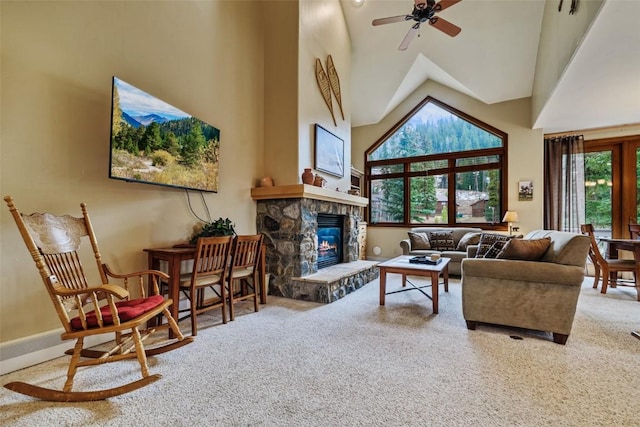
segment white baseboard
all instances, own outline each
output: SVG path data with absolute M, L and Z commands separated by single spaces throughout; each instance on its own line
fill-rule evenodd
M 1 375 L 31 366 L 63 356 L 65 351 L 71 348 L 75 345 L 75 340 L 61 341 L 60 336 L 65 330 L 59 329 L 2 343 L 0 343 L 0 375 Z M 109 334 L 99 336 L 87 337 L 85 340 L 85 347 L 90 347 L 104 343 L 113 340 L 113 336 Z

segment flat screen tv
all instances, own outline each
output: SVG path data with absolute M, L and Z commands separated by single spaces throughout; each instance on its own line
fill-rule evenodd
M 109 171 L 109 178 L 133 182 L 143 183 L 210 192 L 218 192 L 220 130 L 184 112 L 114 76 L 112 83 L 111 134 Z

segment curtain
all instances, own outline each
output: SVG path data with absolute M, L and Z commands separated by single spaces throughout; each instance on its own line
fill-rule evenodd
M 575 232 L 580 233 L 580 226 L 585 220 L 584 152 L 584 139 L 582 135 L 574 135 L 572 136 L 552 137 L 544 139 L 544 163 L 545 169 L 544 194 L 544 229 Z

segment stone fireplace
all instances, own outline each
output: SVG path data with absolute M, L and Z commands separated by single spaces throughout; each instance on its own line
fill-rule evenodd
M 252 189 L 252 198 L 257 200 L 257 232 L 265 235 L 266 259 L 266 271 L 270 274 L 269 293 L 273 295 L 326 303 L 336 300 L 376 278 L 378 273 L 374 262 L 359 260 L 358 224 L 362 219 L 362 211 L 369 199 L 303 184 L 276 187 L 261 187 Z M 323 262 L 324 254 L 342 253 L 327 265 Z M 320 232 L 326 238 L 318 240 L 318 220 L 319 216 L 321 225 L 331 230 Z

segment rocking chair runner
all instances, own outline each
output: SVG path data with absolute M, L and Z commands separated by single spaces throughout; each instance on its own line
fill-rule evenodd
M 62 340 L 77 339 L 73 350 L 67 352 L 71 357 L 66 380 L 62 391 L 45 388 L 22 382 L 14 382 L 3 385 L 8 389 L 40 399 L 51 401 L 88 401 L 101 400 L 135 390 L 159 379 L 161 374 L 149 375 L 147 357 L 178 348 L 193 341 L 192 337 L 184 337 L 168 309 L 173 300 L 166 299 L 159 293 L 158 280 L 169 278 L 164 272 L 150 270 L 121 275 L 113 273 L 102 261 L 96 238 L 84 203 L 81 204 L 82 218 L 68 216 L 57 216 L 47 213 L 22 214 L 16 209 L 12 196 L 5 196 L 5 200 L 38 270 L 64 329 L 61 335 Z M 78 368 L 119 361 L 136 357 L 141 367 L 142 379 L 113 388 L 93 391 L 72 391 L 74 377 Z M 97 287 L 89 285 L 81 263 L 80 242 L 87 237 L 91 245 L 101 282 Z M 85 337 L 115 332 L 115 344 L 112 349 L 103 352 L 83 348 Z M 177 339 L 146 350 L 142 342 L 157 329 L 165 329 L 170 327 Z M 145 329 L 148 320 L 162 314 L 167 318 L 167 324 L 156 328 Z M 129 281 L 138 284 L 141 297 L 137 299 L 129 299 Z M 144 281 L 145 276 L 153 283 L 154 295 L 146 296 Z M 110 284 L 109 278 L 122 279 L 124 287 Z M 70 317 L 70 312 L 77 313 L 75 317 Z

